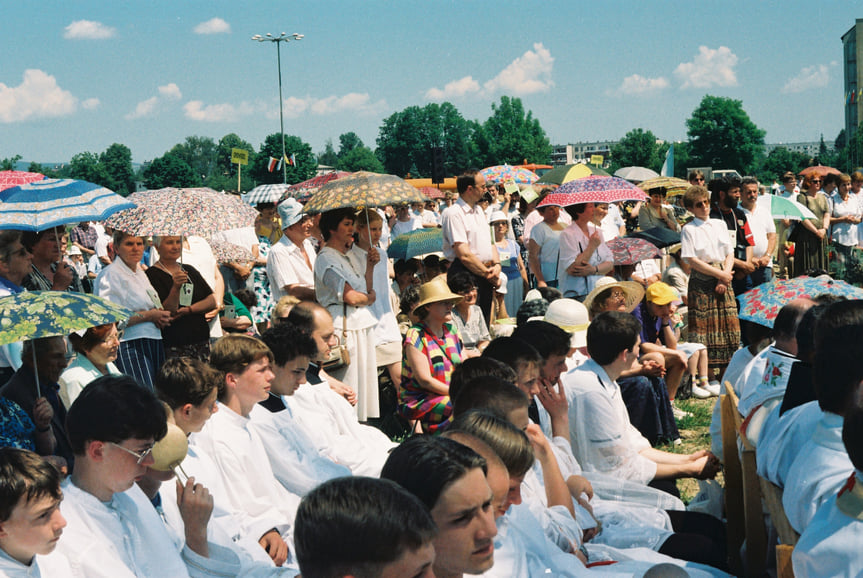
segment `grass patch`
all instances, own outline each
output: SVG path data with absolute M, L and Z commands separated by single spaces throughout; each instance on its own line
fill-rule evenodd
M 688 454 L 704 449 L 709 450 L 711 445 L 709 429 L 712 418 L 713 408 L 717 398 L 710 398 L 702 400 L 691 398 L 687 400 L 681 400 L 674 402 L 679 408 L 692 414 L 692 415 L 677 421 L 682 443 L 676 446 L 668 443 L 657 447 L 661 450 L 680 454 Z M 699 490 L 698 480 L 689 478 L 677 480 L 677 485 L 684 503 L 688 504 L 697 494 Z M 717 479 L 722 483 L 721 473 Z

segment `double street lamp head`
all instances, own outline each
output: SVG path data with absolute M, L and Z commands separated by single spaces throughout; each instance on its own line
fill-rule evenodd
M 264 36 L 257 34 L 251 37 L 252 40 L 260 42 L 270 41 L 271 42 L 289 42 L 292 40 L 300 40 L 304 38 L 304 35 L 298 33 L 294 33 L 289 35 L 283 32 L 277 38 L 270 33 L 268 33 Z

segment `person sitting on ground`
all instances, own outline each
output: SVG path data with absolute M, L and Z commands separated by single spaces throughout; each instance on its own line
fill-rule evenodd
M 60 503 L 64 496 L 60 488 L 61 474 L 54 466 L 30 451 L 3 446 L 0 450 L 0 576 L 70 576 L 71 572 L 65 559 L 58 555 L 51 555 L 55 549 L 66 525 L 66 521 L 60 511 Z
M 228 335 L 216 342 L 212 348 L 210 365 L 223 375 L 219 383 L 218 410 L 207 422 L 201 432 L 191 436 L 191 445 L 211 458 L 216 465 L 221 482 L 226 490 L 231 509 L 246 513 L 254 522 L 248 525 L 247 534 L 257 536 L 260 544 L 266 549 L 276 566 L 282 566 L 289 558 L 289 544 L 293 528 L 293 521 L 300 498 L 286 489 L 275 477 L 265 450 L 265 442 L 251 426 L 249 415 L 257 403 L 268 398 L 274 374 L 272 370 L 273 355 L 266 345 L 257 339 L 243 335 Z
M 480 307 L 476 305 L 477 295 L 477 288 L 472 276 L 466 272 L 460 272 L 449 277 L 446 282 L 452 292 L 463 297 L 453 308 L 452 319 L 464 346 L 465 352 L 465 357 L 479 356 L 491 340 L 488 325 Z
M 255 406 L 250 413 L 250 426 L 266 442 L 264 446 L 276 478 L 292 493 L 304 496 L 316 486 L 329 479 L 351 475 L 351 470 L 321 455 L 316 446 L 297 424 L 290 409 L 282 399 L 292 395 L 306 380 L 306 372 L 310 359 L 317 354 L 317 346 L 313 338 L 290 323 L 280 323 L 267 330 L 260 338 L 273 352 L 273 371 L 275 375 L 268 398 Z
M 61 375 L 59 381 L 60 388 L 59 394 L 66 407 L 70 407 L 81 390 L 89 383 L 95 379 L 104 375 L 120 375 L 121 373 L 114 363 L 118 354 L 121 335 L 115 322 L 89 328 L 85 331 L 70 334 L 68 338 L 73 349 L 78 354 Z
M 233 552 L 209 543 L 206 534 L 206 523 L 213 504 L 191 478 L 178 494 L 179 507 L 193 509 L 203 524 L 188 525 L 182 551 L 178 550 L 165 524 L 135 481 L 144 475 L 148 466 L 154 463 L 151 451 L 155 442 L 165 436 L 167 429 L 165 409 L 153 394 L 126 376 L 106 376 L 97 379 L 84 389 L 69 409 L 67 427 L 76 462 L 72 475 L 62 485 L 65 498 L 60 510 L 69 523 L 57 548 L 69 561 L 74 571 L 72 576 L 93 577 L 137 576 L 204 576 L 222 573 L 235 574 L 239 571 L 239 559 Z
M 296 520 L 296 546 L 300 569 L 303 578 L 328 578 L 352 576 L 431 578 L 435 576 L 432 570 L 436 555 L 433 541 L 437 534 L 437 528 L 428 510 L 417 497 L 392 481 L 363 477 L 335 479 L 324 483 L 305 496 L 298 510 Z
M 719 460 L 711 453 L 703 450 L 689 454 L 675 454 L 652 448 L 649 443 L 630 423 L 616 380 L 622 370 L 630 366 L 639 353 L 641 326 L 635 318 L 625 313 L 613 311 L 600 313 L 588 327 L 587 344 L 591 359 L 574 371 L 562 377 L 569 405 L 572 451 L 585 471 L 599 471 L 658 487 L 656 482 L 673 495 L 677 495 L 675 480 L 682 477 L 714 478 L 719 469 Z
M 381 477 L 395 482 L 420 499 L 430 513 L 439 531 L 434 541 L 435 551 L 434 576 L 442 578 L 460 578 L 465 574 L 481 574 L 494 565 L 494 538 L 498 532 L 494 520 L 493 494 L 486 480 L 487 467 L 485 460 L 469 448 L 452 440 L 434 436 L 413 436 L 392 451 L 383 469 Z
M 829 495 L 817 511 L 796 545 L 792 554 L 792 562 L 795 576 L 859 576 L 863 570 L 863 559 L 859 546 L 863 538 L 863 524 L 861 520 L 863 487 L 863 416 L 863 410 L 858 405 L 845 415 L 842 431 L 842 442 L 854 470 L 841 489 Z

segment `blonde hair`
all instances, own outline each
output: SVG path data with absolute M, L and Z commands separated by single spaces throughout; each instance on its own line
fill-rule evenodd
M 280 298 L 273 308 L 271 315 L 271 323 L 274 325 L 281 322 L 283 317 L 287 316 L 287 315 L 293 307 L 301 302 L 300 298 L 290 295 L 285 295 Z
M 362 209 L 357 212 L 355 219 L 355 228 L 366 227 L 372 224 L 382 223 L 382 219 L 379 213 L 374 209 Z
M 709 199 L 709 191 L 703 186 L 690 186 L 684 194 L 683 199 L 684 208 L 689 209 L 693 208 L 697 201 L 703 199 Z

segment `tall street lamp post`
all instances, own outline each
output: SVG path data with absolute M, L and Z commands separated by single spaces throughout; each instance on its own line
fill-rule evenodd
M 287 43 L 293 40 L 299 41 L 304 38 L 304 35 L 296 33 L 288 35 L 283 31 L 280 36 L 276 37 L 269 33 L 264 36 L 257 34 L 250 38 L 254 41 L 261 42 L 270 42 L 275 44 L 277 49 L 278 76 L 279 88 L 279 101 L 282 154 L 281 161 L 283 169 L 283 182 L 287 185 L 286 169 L 287 165 L 284 136 L 283 105 L 281 68 L 280 57 L 280 46 L 282 42 Z

